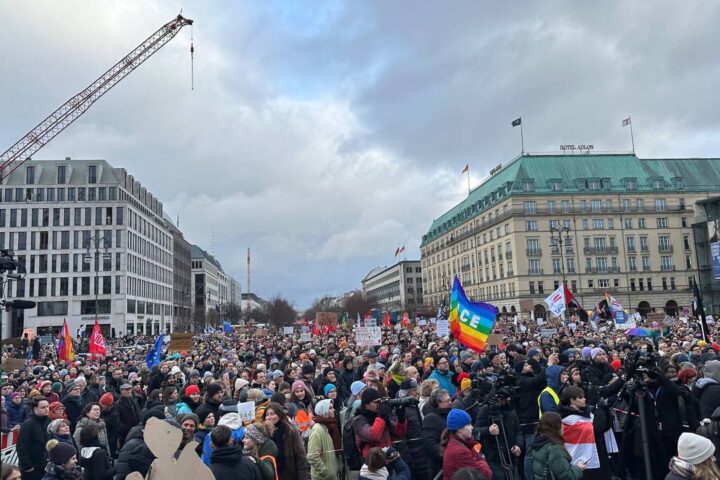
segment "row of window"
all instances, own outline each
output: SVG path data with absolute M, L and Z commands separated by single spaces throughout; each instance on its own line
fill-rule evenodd
M 127 299 L 127 313 L 142 315 L 162 315 L 163 305 L 158 303 L 148 302 L 141 300 Z M 169 317 L 172 313 L 172 305 L 165 305 L 165 315 Z
M 101 250 L 113 248 L 113 236 L 115 247 L 123 248 L 123 241 L 122 230 L 116 230 L 114 235 L 112 230 L 96 230 L 72 230 L 72 244 L 71 240 L 71 231 L 57 231 L 5 232 L 0 232 L 0 247 L 17 251 L 34 250 L 45 250 L 85 249 L 89 248 L 93 252 L 96 246 Z M 5 243 L 7 237 L 7 248 Z
M 657 211 L 667 211 L 669 206 L 665 198 L 655 199 L 653 208 L 647 205 L 645 199 L 641 198 L 637 198 L 634 202 L 630 199 L 621 199 L 618 204 L 621 211 L 627 212 L 652 210 Z M 599 213 L 602 212 L 611 212 L 617 203 L 612 199 L 593 199 L 591 200 L 581 199 L 577 205 L 576 213 L 591 212 Z M 548 200 L 546 204 L 546 211 L 542 213 L 573 213 L 575 204 L 570 200 L 564 200 L 558 201 L 552 200 Z M 538 202 L 530 200 L 523 202 L 523 211 L 527 214 L 535 214 L 539 212 L 537 207 Z M 679 198 L 679 208 L 684 210 L 685 204 L 685 198 Z
M 113 293 L 118 294 L 123 294 L 123 276 L 96 276 L 38 278 L 22 279 L 14 281 L 15 287 L 15 296 L 31 298 L 38 297 L 60 297 L 84 295 L 108 295 Z
M 0 227 L 7 226 L 11 228 L 28 227 L 28 213 L 30 217 L 30 227 L 50 227 L 52 214 L 52 226 L 59 227 L 67 226 L 120 225 L 124 225 L 124 207 L 79 207 L 72 208 L 67 207 L 63 208 L 22 208 L 0 209 Z M 115 216 L 115 223 L 112 222 Z
M 58 165 L 56 171 L 56 184 L 66 184 L 67 180 L 67 165 Z M 96 184 L 98 181 L 98 165 L 89 165 L 87 169 L 87 183 L 92 184 Z M 36 165 L 28 165 L 26 168 L 26 183 L 30 185 L 35 184 L 36 178 Z

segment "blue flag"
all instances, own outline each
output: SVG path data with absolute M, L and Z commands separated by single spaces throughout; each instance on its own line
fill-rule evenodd
M 156 365 L 159 365 L 161 355 L 163 339 L 164 335 L 160 334 L 155 343 L 153 348 L 149 351 L 145 361 L 146 364 L 149 369 Z
M 223 323 L 223 329 L 224 333 L 233 333 L 233 329 L 231 324 L 228 321 L 224 320 Z

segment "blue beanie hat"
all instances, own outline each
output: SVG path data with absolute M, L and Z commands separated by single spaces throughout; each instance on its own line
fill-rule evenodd
M 330 391 L 335 390 L 336 390 L 336 388 L 334 384 L 332 384 L 328 383 L 324 388 L 324 395 L 327 396 L 329 395 Z
M 357 396 L 364 387 L 365 389 L 366 385 L 361 381 L 356 381 L 352 383 L 350 388 L 351 390 L 352 395 Z
M 541 351 L 540 350 L 536 348 L 533 348 L 528 351 L 528 358 L 531 358 L 536 355 L 541 355 Z
M 471 423 L 471 418 L 469 414 L 465 411 L 461 409 L 452 409 L 449 413 L 447 417 L 447 430 L 452 431 L 460 430 L 467 425 Z

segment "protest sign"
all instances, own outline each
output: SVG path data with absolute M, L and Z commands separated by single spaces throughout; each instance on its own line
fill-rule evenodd
M 355 330 L 356 344 L 361 347 L 366 347 L 368 348 L 377 346 L 381 344 L 382 338 L 381 327 L 356 327 Z
M 558 330 L 555 328 L 543 328 L 545 329 L 541 329 L 541 336 L 544 337 L 551 337 L 556 334 L 557 334 Z
M 283 327 L 283 334 L 286 335 L 293 335 L 294 333 L 294 327 L 290 326 L 291 327 L 285 326 L 287 327 Z
M 187 351 L 192 350 L 193 342 L 192 344 L 193 333 L 174 333 L 170 335 L 170 342 L 168 348 L 168 352 L 174 352 Z
M 243 423 L 250 423 L 254 422 L 255 418 L 255 405 L 253 401 L 247 402 L 239 402 L 237 405 L 238 414 L 240 419 Z
M 315 323 L 319 326 L 337 326 L 338 321 L 337 318 L 337 313 L 331 312 L 317 312 L 316 314 Z
M 306 342 L 310 342 L 312 337 L 311 338 L 311 333 L 307 332 L 305 332 L 301 334 L 300 338 L 301 342 L 305 343 Z
M 502 344 L 503 342 L 503 335 L 499 334 L 490 334 L 487 339 L 486 342 L 487 345 L 493 345 L 498 346 Z
M 449 320 L 447 319 L 438 319 L 436 325 L 436 335 L 440 337 L 450 336 L 449 335 L 450 332 L 449 327 Z

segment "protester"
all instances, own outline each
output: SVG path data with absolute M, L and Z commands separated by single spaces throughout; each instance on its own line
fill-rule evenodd
M 696 434 L 687 433 L 682 433 L 678 441 L 678 455 L 672 458 L 670 465 L 670 473 L 664 478 L 667 480 L 688 480 L 692 479 L 697 480 L 715 480 L 720 479 L 720 469 L 714 460 L 715 448 L 712 442 L 708 439 Z
M 86 446 L 81 442 L 80 438 L 83 428 L 89 424 L 96 424 L 99 428 L 98 438 L 101 446 L 110 452 L 107 430 L 104 422 L 101 417 L 102 410 L 98 403 L 89 403 L 85 407 L 73 433 L 73 437 L 77 446 L 81 449 Z
M 221 426 L 214 427 L 210 435 L 212 446 L 211 464 L 210 469 L 216 479 L 229 480 L 262 480 L 260 472 L 256 463 L 243 453 L 243 448 L 233 443 L 232 432 L 227 426 Z
M 264 423 L 254 423 L 248 426 L 245 430 L 245 435 L 243 439 L 244 448 L 243 452 L 254 459 L 259 468 L 261 476 L 263 480 L 272 480 L 276 478 L 278 449 L 271 438 L 272 429 L 272 425 L 268 422 Z
M 32 412 L 29 418 L 21 425 L 16 446 L 20 469 L 24 480 L 35 480 L 43 478 L 45 469 L 47 462 L 47 452 L 46 448 L 47 438 L 47 429 L 49 422 L 48 416 L 49 406 L 48 401 L 43 397 L 34 397 L 32 404 Z
M 451 480 L 455 472 L 463 468 L 475 468 L 479 470 L 488 478 L 493 478 L 493 473 L 483 455 L 474 449 L 478 443 L 473 437 L 473 429 L 470 416 L 465 410 L 453 409 L 448 414 L 446 422 L 447 429 L 442 434 L 441 444 L 443 460 L 442 464 L 443 480 Z
M 88 480 L 112 480 L 115 474 L 115 470 L 112 465 L 111 456 L 110 452 L 102 445 L 99 438 L 100 430 L 99 424 L 95 423 L 89 423 L 83 426 L 79 437 L 80 442 L 83 446 L 80 451 L 79 465 L 84 469 L 84 478 Z
M 265 416 L 264 420 L 271 423 L 274 429 L 271 437 L 278 449 L 277 466 L 278 478 L 281 480 L 305 480 L 309 474 L 309 466 L 306 457 L 305 448 L 299 431 L 296 426 L 291 423 L 285 411 L 281 405 L 277 403 L 272 403 L 265 411 Z
M 579 480 L 583 475 L 585 468 L 585 463 L 580 461 L 575 464 L 571 464 L 571 457 L 565 448 L 565 442 L 562 435 L 562 418 L 555 412 L 546 412 L 540 418 L 532 446 L 533 452 L 533 475 L 535 480 L 543 480 L 553 477 L 558 480 Z

